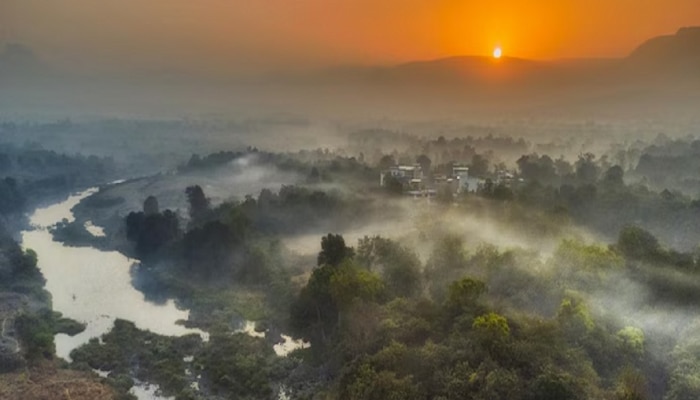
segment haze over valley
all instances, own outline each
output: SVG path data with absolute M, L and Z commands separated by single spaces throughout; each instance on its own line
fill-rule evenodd
M 700 10 L 694 0 L 633 2 L 514 0 L 486 3 L 405 0 L 185 1 L 0 0 L 0 399 L 98 399 L 181 400 L 262 399 L 683 400 L 700 398 L 700 89 Z

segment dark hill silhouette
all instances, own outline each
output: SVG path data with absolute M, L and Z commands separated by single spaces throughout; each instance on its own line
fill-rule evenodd
M 450 82 L 454 80 L 459 80 L 465 82 L 485 82 L 511 81 L 517 79 L 531 77 L 540 73 L 545 69 L 549 69 L 547 65 L 540 62 L 522 59 L 506 57 L 495 59 L 489 57 L 469 56 L 458 56 L 429 61 L 421 61 L 402 64 L 387 70 L 387 74 L 400 81 L 405 80 L 422 81 L 426 83 L 443 82 Z
M 653 83 L 665 78 L 700 80 L 700 27 L 680 28 L 676 34 L 652 38 L 638 47 L 627 57 L 616 59 L 574 59 L 539 61 L 506 57 L 497 60 L 490 57 L 470 56 L 459 56 L 423 61 L 414 61 L 393 66 L 377 67 L 347 67 L 333 68 L 307 75 L 296 83 L 368 84 L 409 86 L 449 86 L 456 85 L 478 88 L 496 87 L 506 84 L 512 88 L 525 88 L 538 87 L 543 88 L 588 85 L 623 85 Z
M 626 59 L 627 64 L 637 68 L 660 73 L 684 73 L 700 75 L 700 27 L 687 27 L 679 29 L 675 35 L 669 35 L 656 37 L 647 41 L 634 50 Z
M 587 115 L 602 113 L 616 115 L 622 112 L 645 115 L 662 110 L 694 114 L 700 99 L 700 27 L 680 29 L 676 34 L 653 38 L 640 45 L 628 57 L 613 59 L 572 59 L 539 61 L 507 57 L 459 56 L 387 66 L 345 66 L 301 73 L 283 73 L 262 76 L 251 80 L 184 73 L 156 74 L 131 71 L 110 75 L 96 73 L 92 75 L 55 71 L 41 63 L 27 47 L 16 45 L 7 46 L 0 54 L 0 92 L 7 93 L 13 88 L 12 96 L 0 96 L 0 107 L 16 106 L 22 98 L 29 105 L 60 102 L 64 104 L 80 95 L 76 102 L 77 106 L 115 100 L 130 104 L 149 99 L 147 104 L 160 104 L 165 99 L 188 99 L 193 96 L 210 99 L 212 103 L 228 102 L 229 98 L 254 99 L 260 103 L 290 104 L 305 110 L 394 110 L 401 115 L 406 109 L 423 111 L 448 109 L 496 112 L 511 110 L 534 113 L 539 111 L 565 113 L 578 110 Z
M 501 83 L 511 83 L 519 81 L 537 79 L 556 70 L 557 66 L 553 63 L 507 57 L 496 59 L 491 57 L 473 56 L 454 56 L 440 59 L 409 62 L 393 66 L 347 67 L 330 68 L 322 71 L 304 75 L 303 79 L 299 80 L 295 77 L 288 76 L 284 78 L 307 83 L 334 83 L 338 84 L 349 83 L 356 84 L 361 83 L 385 85 L 404 85 L 419 86 L 450 85 L 454 84 L 484 86 Z

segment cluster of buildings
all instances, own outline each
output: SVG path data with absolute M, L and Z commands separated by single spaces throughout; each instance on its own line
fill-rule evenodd
M 380 172 L 380 186 L 385 187 L 393 180 L 394 184 L 398 182 L 401 186 L 402 193 L 415 198 L 431 198 L 441 194 L 447 194 L 452 195 L 468 193 L 475 193 L 485 188 L 488 179 L 482 177 L 470 176 L 469 167 L 462 165 L 454 165 L 450 174 L 430 174 L 424 171 L 420 164 L 413 165 L 396 165 Z M 511 188 L 516 180 L 515 176 L 509 171 L 496 171 L 491 180 L 495 185 L 504 185 Z
M 451 174 L 435 174 L 431 176 L 424 172 L 422 168 L 418 163 L 414 165 L 397 165 L 380 172 L 380 187 L 386 187 L 390 180 L 394 180 L 402 185 L 403 193 L 416 198 L 425 197 L 435 197 L 439 191 L 440 193 L 448 192 L 452 194 L 469 193 L 475 193 L 485 181 L 484 179 L 469 176 L 469 168 L 465 166 L 453 166 Z

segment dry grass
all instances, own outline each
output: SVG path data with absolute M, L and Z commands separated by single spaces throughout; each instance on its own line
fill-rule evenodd
M 62 369 L 58 369 L 54 364 L 47 362 L 41 365 L 19 372 L 4 374 L 0 374 L 0 399 L 11 400 L 108 400 L 117 398 L 114 390 L 100 381 L 100 378 L 87 372 L 82 372 Z

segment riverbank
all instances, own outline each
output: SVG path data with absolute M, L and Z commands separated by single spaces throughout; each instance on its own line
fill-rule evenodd
M 97 338 L 110 331 L 116 318 L 134 320 L 141 328 L 165 335 L 181 335 L 194 333 L 205 339 L 209 336 L 201 330 L 187 328 L 182 325 L 188 318 L 188 311 L 177 308 L 172 300 L 159 304 L 150 303 L 131 284 L 131 268 L 136 261 L 114 251 L 105 252 L 91 247 L 71 247 L 54 240 L 51 229 L 57 223 L 70 223 L 75 221 L 71 209 L 83 199 L 96 192 L 95 187 L 70 196 L 63 201 L 34 211 L 28 219 L 32 227 L 21 232 L 22 244 L 25 248 L 32 248 L 37 254 L 37 266 L 45 281 L 45 287 L 53 301 L 53 309 L 62 313 L 66 316 L 85 324 L 85 330 L 77 334 L 73 332 L 56 334 L 51 342 L 55 344 L 55 355 L 70 362 L 71 351 L 85 344 L 92 338 Z M 151 399 L 145 394 L 141 399 Z
M 74 218 L 71 209 L 83 199 L 96 192 L 96 187 L 71 196 L 62 202 L 35 211 L 30 218 L 30 223 L 36 228 L 22 232 L 22 240 L 25 247 L 34 249 L 39 256 L 38 266 L 46 280 L 46 288 L 52 295 L 54 309 L 73 319 L 83 322 L 87 325 L 85 332 L 72 337 L 56 336 L 57 355 L 62 358 L 69 359 L 70 351 L 92 338 L 97 337 L 107 332 L 115 319 L 120 318 L 134 321 L 141 328 L 165 335 L 181 335 L 195 332 L 206 338 L 206 334 L 199 330 L 185 328 L 180 322 L 188 320 L 188 312 L 177 308 L 172 300 L 159 305 L 148 302 L 143 295 L 131 286 L 131 269 L 136 260 L 128 258 L 116 251 L 107 252 L 88 247 L 69 247 L 55 241 L 48 228 L 61 221 L 73 222 Z
M 179 361 L 166 359 L 150 352 L 150 346 L 157 342 L 160 348 L 177 353 L 172 347 L 177 341 L 177 335 L 147 328 L 132 316 L 123 316 L 118 319 L 135 323 L 134 330 L 120 330 L 121 340 L 132 345 L 117 348 L 105 343 L 109 340 L 116 344 L 115 331 L 109 319 L 102 321 L 102 329 L 109 331 L 101 336 L 102 344 L 91 342 L 78 349 L 79 357 L 75 361 L 103 371 L 116 381 L 127 375 L 133 379 L 158 384 L 162 393 L 168 395 L 178 394 L 185 390 L 209 397 L 220 391 L 224 397 L 237 390 L 223 377 L 235 372 L 236 377 L 246 370 L 235 360 L 227 360 L 230 366 L 222 368 L 218 346 L 228 346 L 243 357 L 260 357 L 257 368 L 261 371 L 281 371 L 296 367 L 298 360 L 284 360 L 291 352 L 310 346 L 283 333 L 288 304 L 287 272 L 270 281 L 278 285 L 273 286 L 228 280 L 209 280 L 186 273 L 169 258 L 159 256 L 123 269 L 131 269 L 131 279 L 129 283 L 146 296 L 147 301 L 166 306 L 175 298 L 179 306 L 190 309 L 184 326 L 210 332 L 216 339 L 217 344 L 203 343 L 186 355 L 195 361 L 182 365 Z M 145 192 L 136 188 L 143 186 L 172 193 L 166 199 L 165 204 L 177 204 L 186 198 L 184 189 L 175 197 L 172 187 L 162 181 L 172 177 L 159 176 L 101 188 L 82 197 L 72 208 L 71 217 L 60 223 L 61 228 L 52 230 L 54 240 L 65 240 L 66 233 L 77 232 L 68 243 L 82 245 L 70 251 L 75 252 L 99 250 L 102 257 L 117 250 L 133 255 L 133 244 L 126 241 L 124 229 L 126 214 L 139 211 L 143 206 L 143 200 L 138 200 Z M 279 376 L 268 376 L 269 372 L 264 372 L 265 379 L 243 391 L 266 397 L 276 397 L 284 383 L 286 373 Z M 267 246 L 276 254 L 281 250 L 272 242 L 261 241 L 256 246 L 262 257 Z M 144 347 L 140 340 L 145 328 L 158 335 L 145 339 L 152 344 Z M 121 359 L 121 354 L 131 354 L 130 360 L 138 359 L 139 368 L 135 369 Z M 265 268 L 276 261 L 259 257 L 256 261 L 256 268 Z M 150 366 L 156 364 L 169 365 L 167 374 Z M 233 335 L 251 337 L 230 342 L 227 338 Z M 97 235 L 91 234 L 85 226 L 101 229 Z M 114 355 L 105 359 L 101 353 Z M 81 296 L 77 295 L 72 301 L 79 301 Z M 134 208 L 126 208 L 125 204 L 132 204 Z M 271 300 L 280 303 L 272 307 Z M 82 342 L 80 335 L 73 340 Z M 173 254 L 179 254 L 176 248 Z

